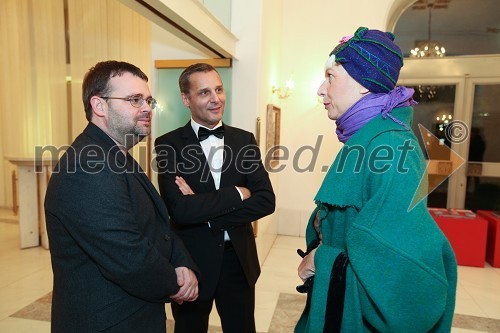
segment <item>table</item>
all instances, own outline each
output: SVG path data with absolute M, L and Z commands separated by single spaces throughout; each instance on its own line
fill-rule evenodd
M 48 182 L 53 167 L 57 162 L 56 160 L 38 159 L 31 157 L 7 157 L 8 160 L 17 167 L 18 180 L 19 212 L 20 244 L 20 248 L 27 248 L 42 245 L 45 249 L 49 248 L 48 238 L 46 228 L 44 206 L 44 200 Z
M 458 265 L 480 267 L 484 267 L 486 254 L 486 249 L 488 229 L 488 221 L 482 217 L 470 211 L 460 210 L 455 210 L 437 209 L 429 208 L 429 211 L 441 230 L 449 241 L 454 251 Z
M 492 211 L 478 210 L 477 213 L 488 221 L 488 232 L 486 254 L 486 261 L 492 265 L 493 267 L 500 268 L 500 214 L 497 214 Z

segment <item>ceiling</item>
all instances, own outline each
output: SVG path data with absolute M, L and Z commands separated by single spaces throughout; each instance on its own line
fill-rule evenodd
M 401 48 L 405 56 L 409 56 L 409 51 L 414 47 L 417 40 L 428 40 L 429 12 L 431 6 L 431 39 L 440 42 L 446 49 L 447 56 L 464 55 L 495 54 L 500 54 L 500 0 L 418 0 L 403 12 L 395 27 L 396 42 Z

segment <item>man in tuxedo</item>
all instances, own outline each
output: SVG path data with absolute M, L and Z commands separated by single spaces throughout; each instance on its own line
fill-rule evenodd
M 196 333 L 207 332 L 210 312 L 214 301 L 220 317 L 223 331 L 227 333 L 255 332 L 254 310 L 255 304 L 255 284 L 260 273 L 255 241 L 251 222 L 270 214 L 275 210 L 275 197 L 269 177 L 262 164 L 260 152 L 252 133 L 222 123 L 226 98 L 221 78 L 215 68 L 207 64 L 199 63 L 188 67 L 181 74 L 179 80 L 182 102 L 191 111 L 191 120 L 184 126 L 161 136 L 155 141 L 159 186 L 161 195 L 167 205 L 175 231 L 181 237 L 200 270 L 199 288 L 201 293 L 195 302 L 172 305 L 176 333 Z
M 52 306 L 52 332 L 155 332 L 166 333 L 165 302 L 172 300 L 180 304 L 195 300 L 198 294 L 197 278 L 193 272 L 197 268 L 180 239 L 171 229 L 167 210 L 159 195 L 136 161 L 128 154 L 128 150 L 150 133 L 151 113 L 155 105 L 147 84 L 148 78 L 140 69 L 129 63 L 113 61 L 97 63 L 85 76 L 83 83 L 83 101 L 88 125 L 62 156 L 51 177 L 45 199 L 45 209 L 54 278 Z

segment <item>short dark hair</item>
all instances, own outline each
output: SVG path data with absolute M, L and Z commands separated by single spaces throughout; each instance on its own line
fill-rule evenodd
M 190 76 L 194 73 L 201 72 L 205 72 L 203 73 L 214 71 L 218 73 L 216 74 L 219 74 L 216 68 L 209 64 L 205 63 L 198 63 L 191 65 L 184 70 L 181 74 L 179 78 L 179 86 L 181 93 L 188 94 L 189 94 L 190 86 Z
M 87 71 L 84 77 L 82 87 L 82 97 L 87 121 L 91 121 L 92 117 L 92 107 L 90 102 L 91 96 L 106 96 L 109 92 L 110 88 L 108 84 L 110 79 L 116 76 L 120 76 L 126 73 L 130 73 L 148 82 L 148 77 L 141 69 L 129 63 L 125 62 L 111 60 L 98 63 Z

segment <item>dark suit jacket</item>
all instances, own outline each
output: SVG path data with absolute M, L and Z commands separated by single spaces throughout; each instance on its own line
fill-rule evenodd
M 158 172 L 159 189 L 169 211 L 175 230 L 182 239 L 202 273 L 199 280 L 200 300 L 206 300 L 213 297 L 219 276 L 224 248 L 223 231 L 227 230 L 244 271 L 249 285 L 254 286 L 260 273 L 255 241 L 251 222 L 270 214 L 275 210 L 275 196 L 267 173 L 262 164 L 260 152 L 252 133 L 225 125 L 224 148 L 224 162 L 222 170 L 219 190 L 217 191 L 202 148 L 189 122 L 186 126 L 179 128 L 156 139 L 155 144 Z M 196 195 L 183 195 L 175 183 L 175 175 L 181 175 Z M 242 201 L 236 186 L 248 187 L 252 194 L 249 199 Z M 206 223 L 210 222 L 211 227 Z
M 126 157 L 103 131 L 90 122 L 86 129 L 76 139 L 60 160 L 49 182 L 45 200 L 45 210 L 54 277 L 52 308 L 52 332 L 166 332 L 164 302 L 170 302 L 169 296 L 178 292 L 175 267 L 185 266 L 195 270 L 195 265 L 181 241 L 170 228 L 168 213 L 160 197 L 131 155 Z

